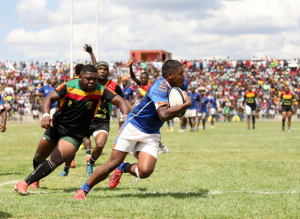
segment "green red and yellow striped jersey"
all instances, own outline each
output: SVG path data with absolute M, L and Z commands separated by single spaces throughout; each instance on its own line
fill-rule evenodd
M 110 102 L 114 98 L 116 94 L 110 89 L 103 86 L 98 83 L 95 90 L 89 92 L 82 90 L 79 84 L 79 79 L 74 79 L 70 81 L 62 84 L 55 89 L 56 93 L 60 96 L 60 110 L 54 114 L 53 121 L 58 122 L 60 126 L 72 133 L 74 136 L 82 138 L 84 137 L 101 103 L 105 101 Z
M 283 92 L 282 91 L 281 98 L 281 104 L 284 106 L 290 106 L 292 105 L 292 101 L 294 98 L 292 92 L 290 91 L 289 93 Z

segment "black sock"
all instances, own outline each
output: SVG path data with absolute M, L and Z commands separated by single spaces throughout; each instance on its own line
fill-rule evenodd
M 252 118 L 253 128 L 255 125 L 255 116 L 252 116 Z
M 90 165 L 95 165 L 93 164 L 97 161 L 94 159 L 93 158 L 91 155 L 88 165 L 92 166 Z
M 45 161 L 36 161 L 34 157 L 33 160 L 33 166 L 35 170 L 40 164 L 44 162 Z
M 33 171 L 25 180 L 25 181 L 28 185 L 41 179 L 45 177 L 50 174 L 50 173 L 54 171 L 55 168 L 53 166 L 50 161 L 51 160 L 46 160 Z
M 68 173 L 70 168 L 70 166 L 65 166 L 64 169 L 65 172 Z
M 91 149 L 86 149 L 86 155 L 91 155 Z

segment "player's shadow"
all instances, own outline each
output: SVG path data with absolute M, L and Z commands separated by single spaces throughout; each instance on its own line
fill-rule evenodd
M 116 197 L 125 198 L 129 197 L 146 198 L 158 198 L 163 197 L 170 196 L 174 198 L 180 199 L 184 199 L 194 197 L 207 198 L 208 196 L 209 190 L 205 189 L 199 189 L 199 191 L 197 192 L 164 192 L 152 192 L 154 193 L 149 192 L 131 193 L 115 194 L 112 196 L 108 196 L 111 197 Z
M 133 189 L 132 187 L 128 188 L 123 188 L 125 187 L 119 188 L 114 188 L 114 189 L 107 187 L 105 188 L 97 187 L 92 189 L 93 192 L 110 191 L 114 191 L 127 190 L 131 190 Z M 78 187 L 74 188 L 67 188 L 63 189 L 64 192 L 67 193 L 75 192 L 80 188 Z M 142 192 L 144 192 L 148 189 L 144 188 L 135 188 L 135 190 Z M 54 190 L 60 190 L 62 189 L 51 189 Z
M 0 176 L 13 175 L 20 175 L 22 173 L 0 173 Z
M 11 218 L 12 216 L 12 214 L 0 211 L 0 218 Z

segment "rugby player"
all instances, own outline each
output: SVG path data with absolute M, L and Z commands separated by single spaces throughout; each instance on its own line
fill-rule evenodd
M 90 177 L 93 171 L 93 167 L 97 159 L 101 156 L 102 152 L 107 140 L 109 132 L 110 126 L 110 118 L 112 106 L 109 102 L 103 102 L 100 106 L 90 127 L 89 128 L 86 138 L 84 141 L 84 145 L 86 149 L 87 156 L 86 157 L 87 162 L 86 175 L 88 177 Z M 109 67 L 107 62 L 101 61 L 97 63 L 91 46 L 87 44 L 85 44 L 84 50 L 90 54 L 92 61 L 94 65 L 97 69 L 98 75 L 98 82 L 102 85 L 111 89 L 125 100 L 126 100 L 123 94 L 121 87 L 117 83 L 113 81 L 108 79 L 109 71 Z M 67 176 L 69 171 L 69 166 L 68 168 L 67 163 L 64 169 L 59 176 Z M 95 142 L 96 146 L 91 153 L 91 145 L 90 136 L 93 135 Z M 128 101 L 128 106 L 131 111 L 131 106 Z
M 253 90 L 252 89 L 252 85 L 248 85 L 248 89 L 245 93 L 243 103 L 244 106 L 246 102 L 246 110 L 247 118 L 248 130 L 250 130 L 250 116 L 252 116 L 252 128 L 255 129 L 255 116 L 256 106 L 260 104 L 259 103 L 257 99 L 257 95 L 255 91 Z
M 158 154 L 158 148 L 160 137 L 159 129 L 163 126 L 164 122 L 174 118 L 188 109 L 191 105 L 191 100 L 185 92 L 185 103 L 179 106 L 169 107 L 168 98 L 168 90 L 172 87 L 182 87 L 184 80 L 184 72 L 182 64 L 180 62 L 173 60 L 167 60 L 162 67 L 162 77 L 153 84 L 139 105 L 129 114 L 120 131 L 110 157 L 106 163 L 98 167 L 87 182 L 77 191 L 73 198 L 79 200 L 84 199 L 91 189 L 98 183 L 106 179 L 110 172 L 115 170 L 109 181 L 109 185 L 112 189 L 117 186 L 123 173 L 129 173 L 138 178 L 146 178 L 150 176 L 154 170 Z M 126 163 L 122 163 L 130 151 L 134 152 L 135 156 L 138 160 L 138 163 L 132 164 Z
M 190 108 L 186 111 L 185 116 L 185 117 L 189 119 L 189 123 L 191 127 L 191 132 L 193 132 L 195 127 L 195 123 L 197 112 L 197 105 L 198 105 L 200 109 L 201 105 L 200 96 L 196 91 L 195 93 L 196 88 L 194 86 L 191 88 L 191 92 L 188 92 L 188 96 L 191 98 L 192 104 Z
M 0 93 L 0 110 L 2 122 L 0 125 L 0 130 L 1 132 L 5 132 L 6 131 L 6 127 L 7 113 L 3 98 L 2 97 Z
M 211 122 L 211 126 L 213 129 L 214 125 L 214 121 L 217 110 L 218 101 L 215 95 L 212 95 L 212 98 L 209 100 L 210 104 L 210 108 Z
M 18 183 L 14 187 L 17 192 L 22 195 L 28 195 L 27 191 L 28 185 L 36 182 L 50 174 L 57 167 L 74 156 L 87 132 L 90 125 L 101 103 L 105 101 L 111 103 L 120 107 L 123 114 L 127 115 L 130 111 L 125 101 L 118 95 L 110 89 L 99 84 L 97 70 L 93 65 L 84 65 L 82 69 L 79 79 L 75 79 L 68 82 L 64 83 L 58 87 L 48 95 L 43 102 L 42 106 L 43 112 L 43 118 L 41 122 L 41 127 L 47 129 L 41 139 L 34 157 L 33 162 L 35 169 L 25 180 Z M 60 100 L 61 105 L 60 110 L 55 113 L 52 120 L 49 114 L 52 102 Z M 50 156 L 50 159 L 45 159 Z M 126 115 L 122 118 L 125 119 Z
M 294 96 L 292 92 L 290 90 L 289 86 L 285 86 L 284 90 L 280 96 L 279 103 L 279 111 L 282 111 L 282 131 L 284 131 L 285 127 L 285 122 L 287 116 L 288 118 L 288 131 L 290 131 L 291 121 L 292 114 L 293 110 L 293 104 Z M 294 113 L 295 111 L 295 106 L 294 108 Z
M 199 105 L 199 111 L 198 115 L 199 117 L 198 124 L 196 130 L 200 129 L 199 128 L 199 124 L 201 121 L 202 118 L 203 130 L 205 130 L 205 123 L 207 111 L 207 103 L 209 102 L 208 98 L 204 95 L 204 90 L 202 90 L 204 89 L 200 90 L 201 106 L 201 108 Z
M 45 99 L 46 96 L 52 91 L 56 88 L 57 88 L 57 77 L 55 76 L 51 76 L 50 83 L 50 85 L 45 85 L 40 88 L 37 92 L 37 96 L 43 97 Z M 50 117 L 53 118 L 53 116 L 57 109 L 57 102 L 53 102 L 55 103 L 52 103 L 50 111 Z
M 70 168 L 75 168 L 75 154 L 74 157 L 68 161 L 65 162 L 65 165 L 64 170 L 57 176 L 67 176 Z M 74 79 L 78 79 L 81 72 L 81 70 L 84 65 L 82 64 L 77 64 L 75 67 L 74 77 L 66 81 L 70 81 Z M 35 188 L 36 184 L 35 185 L 34 183 L 30 185 L 31 188 Z M 60 101 L 57 101 L 58 105 L 57 106 L 59 109 Z
M 139 87 L 140 85 L 141 91 L 141 95 L 144 97 L 147 92 L 152 85 L 152 84 L 149 83 L 149 76 L 147 72 L 145 72 L 141 73 L 140 78 L 142 80 L 138 80 L 136 77 L 134 72 L 133 71 L 132 65 L 135 59 L 136 58 L 132 57 L 127 64 L 129 67 L 130 71 L 130 75 L 132 79 L 136 82 Z M 159 148 L 160 146 L 161 150 L 159 153 L 159 154 L 168 153 L 170 152 L 168 148 L 160 141 L 159 144 Z M 168 123 L 169 126 L 169 121 L 167 121 Z

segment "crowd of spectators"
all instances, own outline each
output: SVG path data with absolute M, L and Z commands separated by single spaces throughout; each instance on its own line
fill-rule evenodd
M 233 114 L 238 113 L 244 113 L 244 108 L 242 102 L 247 85 L 250 83 L 258 95 L 259 104 L 257 112 L 257 116 L 274 118 L 272 116 L 278 114 L 278 103 L 280 95 L 285 86 L 289 86 L 296 99 L 294 108 L 300 117 L 300 111 L 298 108 L 298 94 L 300 94 L 300 71 L 298 59 L 285 60 L 271 59 L 267 57 L 259 59 L 237 60 L 229 58 L 225 59 L 216 59 L 180 60 L 190 80 L 190 87 L 200 88 L 205 89 L 208 97 L 214 96 L 219 101 L 218 113 L 223 113 L 225 106 L 229 106 Z M 55 61 L 43 63 L 30 61 L 26 62 L 17 62 L 0 60 L 0 91 L 7 107 L 10 119 L 16 110 L 19 114 L 30 113 L 34 113 L 36 118 L 37 112 L 41 110 L 41 106 L 42 98 L 36 95 L 38 89 L 42 86 L 48 84 L 51 76 L 54 75 L 58 77 L 58 83 L 63 83 L 69 79 L 70 67 L 69 63 L 62 61 Z M 143 72 L 148 72 L 151 84 L 161 76 L 161 67 L 164 62 L 158 61 L 147 61 L 137 62 L 133 62 L 133 69 L 137 77 Z M 121 80 L 124 76 L 130 78 L 129 69 L 125 62 L 110 62 L 110 74 L 109 78 L 115 81 L 122 86 Z M 132 79 L 129 86 L 135 91 L 131 101 L 134 106 L 139 103 L 141 97 L 139 88 Z M 86 61 L 83 64 L 91 63 Z

